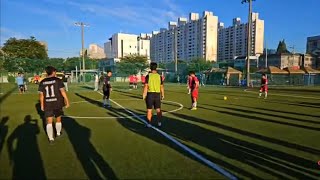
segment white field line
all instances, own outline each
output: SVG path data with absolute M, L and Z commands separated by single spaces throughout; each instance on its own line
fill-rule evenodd
M 201 155 L 194 151 L 190 148 L 183 144 L 179 141 L 175 139 L 171 136 L 169 135 L 165 132 L 153 126 L 150 127 L 171 141 L 184 150 L 188 153 L 204 163 L 216 171 L 217 171 L 226 177 L 233 180 L 238 179 L 233 175 L 216 164 L 205 158 Z M 110 101 L 117 105 L 136 118 L 146 124 L 147 122 L 142 118 L 138 115 L 127 109 L 118 103 L 110 99 Z M 100 94 L 102 94 L 103 93 L 97 92 Z
M 109 117 L 103 116 L 86 116 L 88 117 L 84 116 L 73 116 L 67 115 L 69 116 L 63 116 L 66 117 L 82 119 L 123 119 L 135 117 L 136 116 L 107 116 Z M 166 102 L 173 104 L 179 105 L 180 107 L 176 109 L 162 113 L 165 114 L 175 112 L 183 109 L 184 106 L 182 104 L 172 101 L 163 101 Z M 89 101 L 78 101 L 74 102 L 69 103 L 71 104 L 88 103 L 88 102 Z M 119 100 L 135 100 L 133 99 L 116 99 Z M 139 115 L 137 116 L 144 117 L 145 117 L 145 115 Z
M 320 100 L 320 98 L 316 97 L 301 96 L 292 95 L 280 94 L 274 93 L 276 94 L 272 93 L 269 93 L 268 91 L 268 96 L 273 95 L 277 96 L 290 97 L 300 98 L 311 99 L 316 99 Z M 248 91 L 246 88 L 244 91 L 249 93 L 253 93 L 257 94 L 260 92 L 258 91 L 256 92 L 252 91 Z

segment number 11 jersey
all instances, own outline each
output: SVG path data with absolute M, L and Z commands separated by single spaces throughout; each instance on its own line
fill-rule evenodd
M 62 81 L 62 80 L 56 77 L 49 77 L 51 78 L 46 78 L 41 81 L 39 85 L 38 91 L 43 93 L 44 99 L 44 110 L 53 110 L 62 109 L 64 106 L 64 99 L 61 93 L 60 89 L 65 87 Z

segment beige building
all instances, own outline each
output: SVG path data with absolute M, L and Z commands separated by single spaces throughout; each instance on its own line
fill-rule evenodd
M 282 54 L 274 54 L 268 55 L 267 60 L 267 66 L 273 66 L 277 67 L 281 69 L 288 68 L 293 68 L 298 69 L 302 67 L 310 67 L 312 68 L 316 66 L 316 59 L 312 56 L 308 54 L 296 54 L 284 53 Z M 260 56 L 259 61 L 259 67 L 265 67 L 266 62 L 265 61 L 265 56 Z
M 88 51 L 87 54 L 88 52 L 88 57 L 92 59 L 101 59 L 106 58 L 106 54 L 104 52 L 104 48 L 103 48 L 96 44 L 90 44 L 89 47 Z
M 182 17 L 178 19 L 178 22 L 168 22 L 168 28 L 161 28 L 160 31 L 153 31 L 151 41 L 151 60 L 158 62 L 169 62 L 174 61 L 176 55 L 178 60 L 182 60 L 189 61 L 195 58 L 203 58 L 209 61 L 217 61 L 217 49 L 218 17 L 214 16 L 212 12 L 204 11 L 202 17 L 197 13 L 189 13 L 189 20 Z
M 218 30 L 218 61 L 233 61 L 236 57 L 241 56 L 247 56 L 247 37 L 248 23 L 241 23 L 241 18 L 233 18 L 233 25 L 229 27 L 224 27 L 224 23 L 220 22 Z M 251 56 L 256 56 L 263 53 L 264 47 L 264 20 L 259 19 L 259 13 L 252 13 L 252 49 Z
M 149 34 L 144 34 L 136 35 L 132 34 L 116 33 L 109 39 L 109 41 L 104 44 L 104 51 L 107 55 L 108 58 L 121 58 L 126 56 L 135 54 L 147 56 L 149 60 L 150 56 L 150 39 L 151 35 Z

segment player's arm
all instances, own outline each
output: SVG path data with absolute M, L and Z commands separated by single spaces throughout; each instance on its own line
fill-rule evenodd
M 43 92 L 39 92 L 39 97 L 41 110 L 44 111 L 44 96 Z
M 195 84 L 196 88 L 200 87 L 199 86 L 199 81 L 200 80 L 196 79 Z
M 143 98 L 144 99 L 145 99 L 147 95 L 148 90 L 149 86 L 148 88 L 148 82 L 149 76 L 147 75 L 145 79 L 145 82 L 143 92 L 143 96 L 142 94 Z
M 65 103 L 66 106 L 64 107 L 68 108 L 70 106 L 68 98 L 66 93 L 64 89 L 65 88 L 60 88 L 61 95 L 63 96 Z
M 164 87 L 163 80 L 161 77 L 160 93 L 161 91 L 161 99 L 164 99 Z

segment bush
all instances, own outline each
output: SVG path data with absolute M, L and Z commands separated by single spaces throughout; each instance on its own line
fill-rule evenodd
M 8 78 L 8 82 L 11 83 L 15 83 L 15 77 L 11 75 L 9 75 Z

